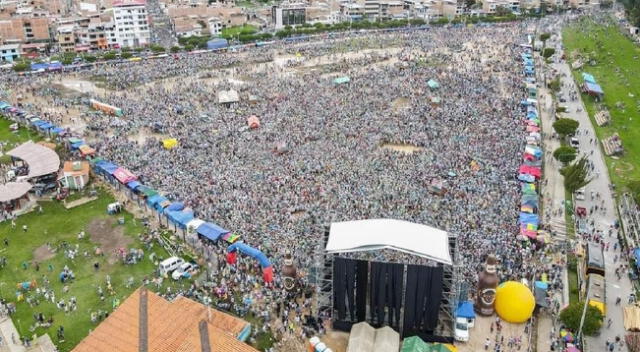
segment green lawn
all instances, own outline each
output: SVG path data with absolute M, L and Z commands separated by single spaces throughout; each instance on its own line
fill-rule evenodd
M 49 279 L 49 286 L 55 293 L 56 302 L 63 298 L 67 303 L 72 295 L 77 298 L 78 306 L 77 310 L 66 314 L 49 301 L 45 301 L 42 295 L 38 296 L 39 304 L 32 307 L 24 301 L 17 302 L 17 313 L 12 317 L 21 335 L 31 336 L 35 333 L 39 335 L 47 332 L 57 344 L 56 329 L 62 325 L 65 329 L 66 341 L 57 345 L 61 351 L 69 351 L 96 326 L 90 319 L 90 313 L 98 310 L 111 311 L 114 299 L 124 300 L 142 281 L 144 277 L 152 278 L 155 266 L 149 259 L 149 255 L 154 252 L 160 257 L 167 257 L 165 250 L 156 244 L 149 250 L 139 240 L 137 235 L 143 232 L 143 228 L 128 212 L 117 216 L 106 215 L 106 207 L 114 198 L 101 191 L 99 199 L 87 204 L 68 210 L 57 202 L 42 202 L 43 214 L 35 211 L 17 218 L 15 230 L 8 222 L 0 223 L 0 240 L 9 239 L 8 248 L 0 241 L 0 255 L 7 258 L 9 264 L 0 270 L 0 295 L 15 303 L 20 292 L 16 285 L 20 282 L 36 280 L 38 287 L 45 287 L 44 279 Z M 132 238 L 128 248 L 144 248 L 145 258 L 140 263 L 133 265 L 125 265 L 119 260 L 110 260 L 113 252 L 105 252 L 105 256 L 94 256 L 94 249 L 99 245 L 91 240 L 88 233 L 83 240 L 76 237 L 82 231 L 88 231 L 90 223 L 96 219 L 108 219 L 112 221 L 121 216 L 125 217 L 125 225 L 109 224 L 105 228 L 105 234 L 118 227 L 123 227 L 124 235 Z M 52 258 L 40 260 L 38 271 L 34 257 L 34 249 L 48 244 L 57 249 Z M 46 319 L 52 315 L 55 323 L 49 329 L 39 328 L 34 330 L 30 328 L 34 323 L 33 314 L 43 313 Z M 63 293 L 63 285 L 59 279 L 59 274 L 66 264 L 76 275 L 75 281 L 67 284 L 69 288 L 68 293 Z M 66 257 L 62 241 L 68 242 L 71 249 L 78 245 L 78 256 L 73 260 Z M 106 275 L 110 275 L 115 294 L 111 297 L 106 291 Z M 102 302 L 96 292 L 99 285 L 105 290 L 106 299 Z M 131 277 L 135 278 L 135 284 L 129 288 L 125 287 L 126 280 Z M 36 297 L 34 290 L 22 291 L 25 297 Z M 92 264 L 96 261 L 100 263 L 100 269 L 95 271 Z M 189 281 L 180 281 L 179 286 L 189 285 Z M 28 225 L 28 230 L 23 232 L 22 224 Z M 165 285 L 175 285 L 165 280 Z M 88 257 L 84 257 L 84 251 L 88 251 Z
M 588 18 L 584 18 L 575 24 L 564 29 L 563 34 L 564 44 L 571 63 L 580 58 L 585 64 L 581 70 L 574 70 L 573 74 L 576 81 L 582 83 L 581 72 L 587 72 L 593 75 L 604 90 L 604 99 L 601 104 L 609 110 L 612 118 L 611 125 L 604 127 L 597 127 L 594 120 L 594 114 L 598 109 L 598 105 L 592 97 L 583 95 L 583 99 L 599 138 L 606 138 L 616 132 L 620 135 L 626 153 L 618 160 L 606 156 L 609 173 L 613 183 L 617 185 L 619 191 L 623 190 L 629 181 L 640 180 L 640 48 L 624 35 L 615 24 L 599 24 Z
M 242 26 L 236 26 L 225 28 L 223 29 L 221 33 L 221 37 L 226 38 L 234 38 L 240 35 L 241 34 L 251 34 L 256 33 L 258 29 L 254 26 L 250 25 L 244 25 Z
M 31 140 L 38 141 L 42 139 L 36 132 L 29 130 L 25 128 L 19 128 L 18 132 L 14 132 L 10 130 L 10 126 L 13 122 L 4 118 L 4 117 L 0 115 L 0 141 L 5 145 L 3 150 L 6 151 L 11 149 L 18 144 Z

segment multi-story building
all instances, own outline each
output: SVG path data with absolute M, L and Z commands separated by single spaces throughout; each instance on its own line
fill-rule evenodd
M 485 14 L 491 15 L 496 13 L 497 8 L 501 7 L 514 12 L 519 11 L 520 7 L 520 0 L 484 0 L 482 4 L 482 8 Z
M 196 28 L 192 25 L 199 24 L 201 26 L 205 23 L 210 34 L 215 35 L 221 33 L 222 29 L 233 26 L 238 26 L 247 23 L 247 16 L 240 8 L 236 7 L 206 6 L 199 6 L 195 7 L 168 7 L 167 12 L 174 30 L 179 29 L 186 33 L 192 30 L 189 28 Z M 201 30 L 204 32 L 204 28 Z
M 18 44 L 8 44 L 0 46 L 0 62 L 8 63 L 16 61 L 20 56 L 20 45 Z
M 56 41 L 60 52 L 70 52 L 74 51 L 76 42 L 75 37 L 74 29 L 74 25 L 63 25 L 59 26 L 56 30 Z
M 113 9 L 114 31 L 108 34 L 109 44 L 114 43 L 113 38 L 115 37 L 115 42 L 121 47 L 135 47 L 148 45 L 150 42 L 150 31 L 148 18 L 145 5 L 146 0 L 113 0 Z M 111 33 L 116 34 L 111 37 Z
M 14 18 L 7 20 L 0 20 L 0 43 L 24 43 L 31 42 L 29 43 L 47 42 L 50 40 L 49 25 L 49 18 Z
M 272 7 L 272 22 L 274 25 L 276 30 L 282 29 L 286 26 L 292 26 L 301 25 L 306 22 L 306 7 L 302 4 L 284 4 Z

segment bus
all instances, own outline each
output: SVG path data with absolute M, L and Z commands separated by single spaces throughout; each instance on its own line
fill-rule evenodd
M 587 276 L 590 274 L 597 274 L 605 277 L 605 265 L 603 252 L 602 247 L 598 244 L 593 243 L 589 243 L 587 247 L 586 260 L 586 267 L 585 271 Z
M 596 307 L 601 312 L 603 316 L 606 316 L 606 292 L 605 279 L 602 275 L 594 274 L 590 274 L 588 278 L 588 286 L 587 290 L 588 294 L 587 300 L 589 305 Z

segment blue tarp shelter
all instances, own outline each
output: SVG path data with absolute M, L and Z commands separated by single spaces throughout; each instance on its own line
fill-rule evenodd
M 524 182 L 532 183 L 535 182 L 535 177 L 531 175 L 523 174 L 519 174 L 518 176 L 518 180 Z
M 213 241 L 218 241 L 219 237 L 230 232 L 227 230 L 215 224 L 206 222 L 199 226 L 196 230 L 197 233 L 206 238 Z
M 54 133 L 58 134 L 65 131 L 65 129 L 64 128 L 56 127 L 52 129 L 51 132 Z
M 37 127 L 44 130 L 50 129 L 55 127 L 54 125 L 48 122 L 46 122 L 42 124 Z
M 537 226 L 539 223 L 539 219 L 538 215 L 534 214 L 522 213 L 521 211 L 519 218 L 519 222 L 522 224 L 533 224 Z
M 430 79 L 427 83 L 428 87 L 432 89 L 438 89 L 440 87 L 439 83 L 435 80 L 434 79 Z
M 595 79 L 592 75 L 585 72 L 584 73 L 583 71 L 582 76 L 585 82 L 594 83 L 595 85 L 596 81 Z
M 175 224 L 182 229 L 186 229 L 187 225 L 190 221 L 194 219 L 194 214 L 192 210 L 174 211 L 169 211 L 165 209 L 165 213 L 170 221 Z
M 71 149 L 78 149 L 81 147 L 79 146 L 85 145 L 85 142 L 83 141 L 79 141 L 81 142 L 72 143 L 71 145 Z
M 110 162 L 106 161 L 102 160 L 104 161 L 97 162 L 95 168 L 96 166 L 97 171 L 103 173 L 107 175 L 112 175 L 118 168 L 118 166 Z
M 126 185 L 129 189 L 134 190 L 138 187 L 142 185 L 140 182 L 133 180 L 135 181 L 128 182 Z
M 153 207 L 159 202 L 165 199 L 167 199 L 166 198 L 159 194 L 155 194 L 155 195 L 148 197 L 146 202 L 149 206 Z
M 475 313 L 474 311 L 472 302 L 469 301 L 459 302 L 457 310 L 456 308 L 455 315 L 455 316 L 464 318 L 469 319 L 475 319 Z
M 185 207 L 183 203 L 181 202 L 173 202 L 164 210 L 169 211 L 180 211 L 184 209 Z
M 153 205 L 154 209 L 160 213 L 163 213 L 165 207 L 169 205 L 171 203 L 170 202 L 167 197 L 161 196 L 160 196 L 159 200 Z

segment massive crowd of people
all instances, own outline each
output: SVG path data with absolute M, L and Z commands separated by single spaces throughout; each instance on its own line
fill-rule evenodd
M 82 120 L 85 138 L 104 157 L 139 174 L 143 182 L 192 207 L 199 218 L 213 221 L 241 235 L 244 241 L 266 252 L 278 270 L 285 252 L 290 251 L 302 272 L 308 273 L 322 255 L 324 228 L 333 222 L 373 218 L 391 218 L 426 224 L 458 235 L 457 250 L 464 280 L 472 291 L 486 254 L 495 253 L 500 260 L 503 279 L 535 275 L 533 244 L 517 239 L 520 186 L 515 177 L 525 144 L 525 127 L 519 103 L 525 94 L 519 56 L 530 21 L 500 25 L 405 31 L 367 36 L 339 37 L 287 46 L 281 44 L 234 53 L 182 54 L 160 60 L 102 66 L 73 74 L 74 79 L 101 81 L 114 89 L 88 96 L 122 108 L 124 116 L 120 118 L 95 113 L 58 87 L 60 76 L 24 77 L 10 76 L 0 84 L 0 88 L 35 96 L 27 102 L 34 111 L 49 111 L 53 105 L 63 113 L 48 113 L 47 117 L 64 126 Z M 232 284 L 246 294 L 255 290 L 256 275 L 226 270 L 217 281 L 219 286 Z M 421 263 L 426 260 L 390 251 L 365 254 L 370 259 Z M 227 105 L 218 104 L 217 92 L 236 88 L 241 101 Z M 223 251 L 202 242 L 198 245 L 214 263 L 220 261 Z M 306 300 L 297 307 L 286 307 L 261 299 L 278 307 L 278 314 L 290 309 L 302 316 L 311 306 Z M 168 151 L 158 142 L 165 137 L 178 139 L 179 146 Z M 259 129 L 247 128 L 247 118 L 253 114 L 261 120 Z M 410 154 L 395 150 L 389 145 L 404 145 L 418 149 Z M 80 109 L 81 115 L 70 119 L 63 110 Z M 335 84 L 334 77 L 349 76 L 350 83 Z M 437 81 L 439 88 L 430 88 L 427 81 Z M 263 307 L 261 316 L 273 311 Z

